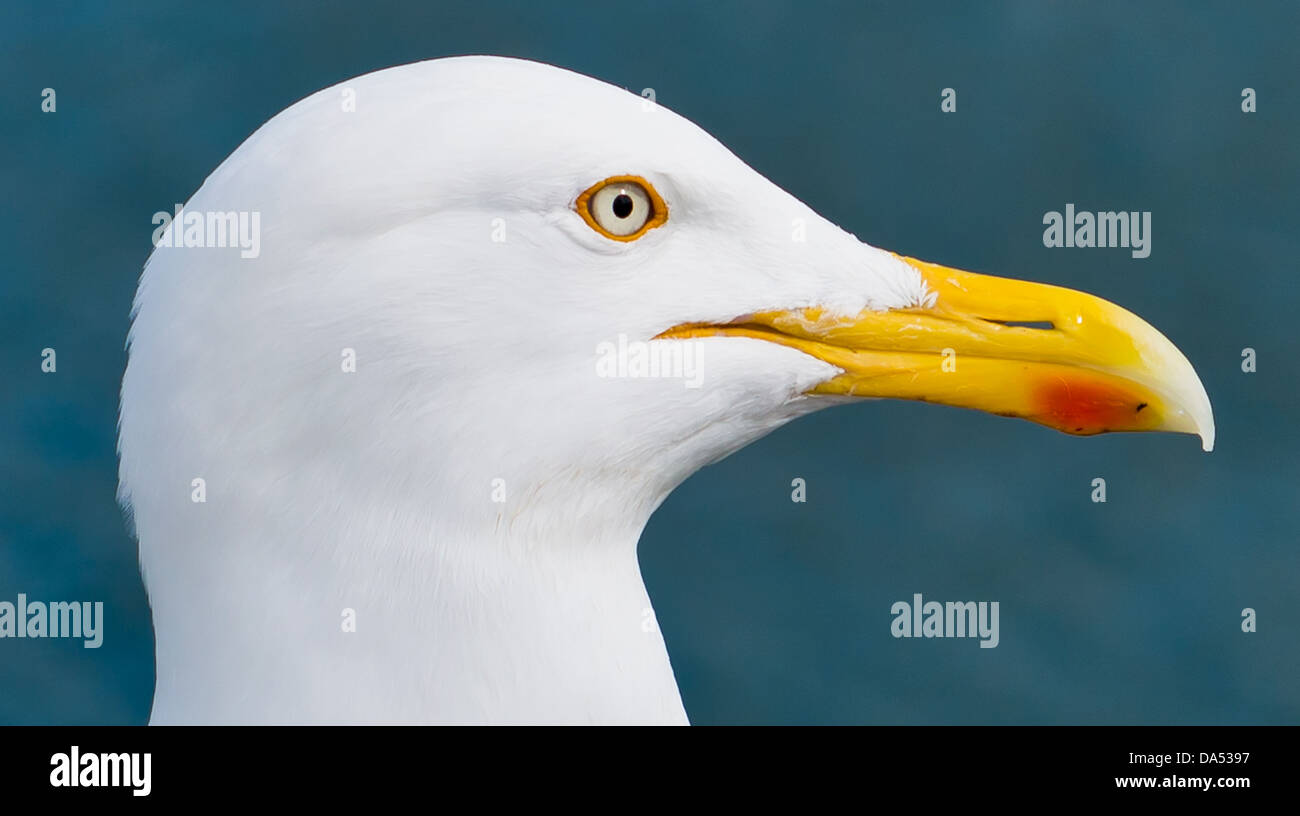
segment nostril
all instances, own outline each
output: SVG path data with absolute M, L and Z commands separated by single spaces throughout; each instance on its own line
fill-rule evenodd
M 984 319 L 988 322 L 995 323 L 1006 326 L 1013 327 L 1020 327 L 1043 330 L 1051 330 L 1055 328 L 1053 321 L 1008 321 Z

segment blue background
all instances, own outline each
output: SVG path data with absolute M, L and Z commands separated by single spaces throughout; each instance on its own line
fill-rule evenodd
M 1297 292 L 1300 114 L 1300 6 L 1293 3 L 694 3 L 254 3 L 5 3 L 0 9 L 0 463 L 0 599 L 104 600 L 105 646 L 86 651 L 77 640 L 0 641 L 0 723 L 144 723 L 153 689 L 152 631 L 135 548 L 116 504 L 115 421 L 130 301 L 150 244 L 151 214 L 184 199 L 255 127 L 300 97 L 359 73 L 429 57 L 468 53 L 517 55 L 557 64 L 639 91 L 701 124 L 762 173 L 867 242 L 938 262 L 1089 290 L 1134 310 L 1170 336 L 1196 365 L 1215 406 L 1219 449 L 1206 456 L 1190 436 L 1126 434 L 1078 440 L 1027 424 L 933 405 L 878 402 L 837 408 L 800 420 L 686 482 L 653 518 L 641 542 L 642 565 L 692 720 L 710 723 L 1300 723 L 1298 619 Z M 979 650 L 974 640 L 894 640 L 889 606 L 917 592 L 931 599 L 1000 601 L 1001 645 Z M 1153 254 L 1141 261 L 1120 249 L 1044 249 L 1042 215 L 1069 202 L 1084 210 L 1152 210 Z M 40 373 L 40 350 L 57 348 L 58 373 Z M 1240 111 L 1242 87 L 1258 90 L 1258 113 Z M 957 89 L 957 113 L 939 112 L 943 87 Z M 789 501 L 792 478 L 807 479 L 808 502 Z M 1259 632 L 1241 632 L 1242 608 L 1258 610 Z M 1258 350 L 1258 373 L 1241 372 L 1242 348 Z M 1108 502 L 1091 502 L 1091 479 L 1107 478 Z M 39 110 L 44 87 L 57 89 L 57 114 Z

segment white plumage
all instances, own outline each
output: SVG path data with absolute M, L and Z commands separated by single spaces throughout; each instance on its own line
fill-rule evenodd
M 718 321 L 776 306 L 823 305 L 846 312 L 909 305 L 926 297 L 921 276 L 890 254 L 861 244 L 761 177 L 691 122 L 622 90 L 557 68 L 514 59 L 471 57 L 428 61 L 367 75 L 301 100 L 259 129 L 205 181 L 187 211 L 260 211 L 261 255 L 242 259 L 237 249 L 157 249 L 141 278 L 123 388 L 120 441 L 122 494 L 133 510 L 156 628 L 157 680 L 153 722 L 686 722 L 663 641 L 645 622 L 650 606 L 636 562 L 636 540 L 654 508 L 691 472 L 829 400 L 802 395 L 838 369 L 790 348 L 738 336 L 709 342 L 704 387 L 690 390 L 675 380 L 594 377 L 595 348 L 622 335 L 642 341 L 680 323 Z M 629 244 L 610 241 L 587 227 L 573 210 L 575 196 L 604 177 L 638 173 L 655 185 L 670 207 L 670 223 Z M 340 631 L 344 609 L 355 610 L 357 632 Z M 341 371 L 343 349 L 355 351 L 356 373 Z M 191 501 L 193 479 L 205 480 L 206 502 Z M 808 240 L 790 240 L 798 218 Z M 345 89 L 354 93 L 354 113 L 342 104 Z

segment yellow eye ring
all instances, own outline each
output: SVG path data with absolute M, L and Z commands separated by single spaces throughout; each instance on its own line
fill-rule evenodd
M 668 215 L 667 205 L 651 184 L 642 177 L 633 175 L 621 175 L 610 177 L 592 186 L 579 195 L 574 206 L 578 213 L 588 225 L 606 238 L 624 242 L 634 241 L 650 230 L 666 223 Z

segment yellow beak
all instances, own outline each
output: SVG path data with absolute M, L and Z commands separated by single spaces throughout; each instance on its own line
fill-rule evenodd
M 928 307 L 866 312 L 853 316 L 832 315 L 817 307 L 752 314 L 723 325 L 683 325 L 666 332 L 661 337 L 747 336 L 790 346 L 840 368 L 844 372 L 814 388 L 812 393 L 921 400 L 1023 418 L 1072 434 L 1088 435 L 1113 431 L 1173 431 L 1200 435 L 1205 451 L 1213 450 L 1215 432 L 1211 407 L 1206 392 L 1190 363 L 1168 339 L 1139 317 L 1103 299 L 1061 287 L 975 274 L 907 258 L 902 259 L 921 272 L 932 295 Z

